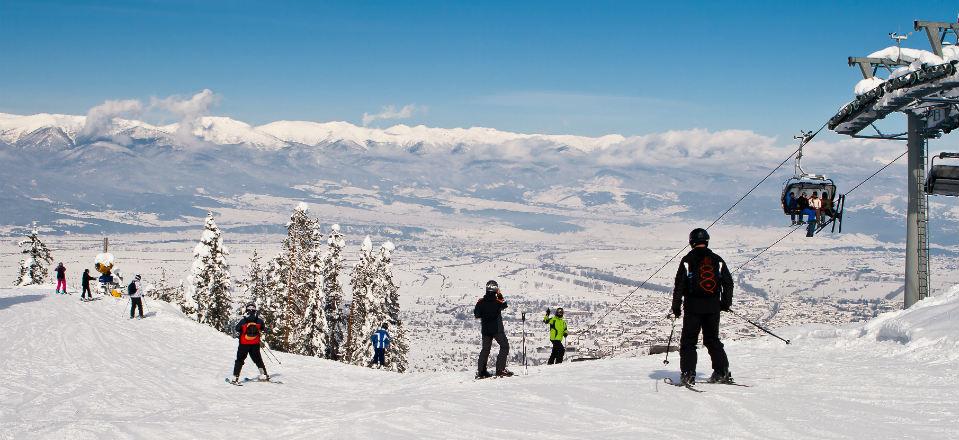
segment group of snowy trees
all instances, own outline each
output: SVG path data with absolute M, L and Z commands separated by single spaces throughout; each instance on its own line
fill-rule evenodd
M 398 288 L 393 280 L 391 258 L 394 247 L 387 241 L 376 253 L 368 236 L 364 241 L 359 262 L 353 270 L 351 282 L 354 298 L 347 312 L 343 300 L 343 288 L 340 274 L 343 268 L 346 242 L 338 225 L 333 225 L 325 241 L 318 221 L 309 217 L 307 205 L 302 203 L 295 208 L 287 227 L 287 235 L 278 254 L 264 265 L 255 251 L 252 257 L 247 276 L 235 293 L 226 257 L 230 253 L 223 243 L 222 235 L 211 214 L 207 218 L 201 239 L 194 250 L 194 258 L 188 292 L 178 295 L 176 288 L 166 288 L 165 295 L 191 317 L 224 332 L 231 333 L 233 324 L 242 317 L 247 302 L 255 303 L 269 331 L 263 336 L 271 348 L 287 352 L 338 360 L 357 365 L 368 365 L 373 355 L 370 337 L 383 323 L 389 323 L 392 342 L 387 357 L 388 368 L 401 373 L 408 368 L 407 355 L 408 347 L 399 313 Z

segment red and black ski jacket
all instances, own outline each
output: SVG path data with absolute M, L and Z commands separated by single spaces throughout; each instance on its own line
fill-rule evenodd
M 254 316 L 246 316 L 235 326 L 235 330 L 239 335 L 239 343 L 242 345 L 260 345 L 261 337 L 265 329 L 265 325 L 263 320 Z

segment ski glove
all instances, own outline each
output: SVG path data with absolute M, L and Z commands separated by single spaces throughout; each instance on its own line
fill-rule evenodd
M 673 317 L 678 318 L 681 316 L 681 309 L 673 309 L 672 311 Z
M 546 311 L 546 316 L 549 316 L 550 314 L 551 309 L 549 308 L 547 308 Z
M 731 305 L 722 305 L 721 307 L 721 311 L 728 312 L 732 311 L 731 310 Z

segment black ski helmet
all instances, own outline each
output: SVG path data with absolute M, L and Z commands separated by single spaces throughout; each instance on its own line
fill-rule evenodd
M 558 307 L 556 310 L 556 316 L 559 317 L 563 317 L 564 315 L 564 310 L 562 307 Z
M 381 328 L 385 330 L 386 329 L 388 329 L 388 323 L 383 323 L 381 327 Z
M 708 233 L 705 229 L 701 228 L 696 228 L 690 232 L 689 237 L 689 242 L 690 246 L 695 246 L 701 244 L 708 245 L 710 238 Z
M 256 306 L 254 302 L 250 302 L 246 304 L 245 309 L 246 313 L 249 314 L 256 314 L 257 310 Z
M 499 290 L 498 284 L 495 280 L 491 280 L 486 283 L 486 293 L 489 294 L 494 294 L 498 292 Z

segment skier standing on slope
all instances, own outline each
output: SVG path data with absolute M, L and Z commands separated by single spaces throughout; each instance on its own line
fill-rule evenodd
M 379 329 L 370 337 L 374 348 L 374 356 L 370 363 L 370 366 L 374 365 L 385 366 L 385 351 L 389 348 L 390 342 L 390 337 L 388 331 L 388 323 L 383 323 L 380 329 Z
M 133 281 L 128 285 L 128 295 L 130 298 L 131 303 L 130 314 L 130 319 L 134 319 L 134 311 L 138 309 L 139 315 L 139 319 L 143 319 L 143 307 L 142 298 L 144 294 L 141 283 L 141 275 L 136 274 Z
M 677 318 L 685 311 L 680 341 L 680 357 L 681 383 L 685 385 L 695 385 L 697 356 L 696 349 L 700 331 L 703 335 L 703 344 L 707 349 L 711 359 L 713 371 L 708 383 L 732 383 L 728 359 L 719 336 L 720 311 L 729 311 L 732 303 L 733 287 L 733 279 L 723 259 L 708 249 L 709 234 L 705 229 L 697 228 L 689 234 L 689 243 L 692 249 L 681 261 L 675 280 L 672 308 L 672 315 Z
M 474 308 L 474 317 L 481 320 L 482 346 L 478 363 L 477 378 L 486 378 L 491 376 L 487 369 L 488 360 L 494 338 L 499 346 L 499 351 L 496 361 L 496 376 L 510 376 L 514 374 L 505 368 L 509 351 L 509 345 L 505 332 L 502 316 L 502 310 L 506 309 L 508 305 L 503 296 L 496 281 L 491 280 L 486 283 L 486 291 L 484 297 L 479 300 Z
M 82 290 L 81 295 L 81 300 L 88 299 L 92 299 L 92 294 L 90 288 L 90 281 L 94 279 L 89 273 L 89 269 L 85 269 L 81 276 L 81 286 Z
M 66 268 L 61 261 L 55 269 L 57 282 L 56 289 L 56 293 L 61 294 L 59 293 L 66 294 L 67 292 L 66 280 L 65 278 Z
M 246 305 L 246 316 L 238 322 L 234 329 L 239 334 L 239 342 L 236 359 L 233 370 L 233 382 L 238 384 L 241 370 L 248 355 L 259 369 L 260 376 L 259 380 L 269 381 L 270 377 L 267 373 L 260 351 L 261 336 L 266 329 L 263 320 L 258 317 L 258 312 L 254 303 L 251 302 Z
M 550 333 L 549 337 L 552 344 L 552 350 L 547 364 L 551 365 L 555 363 L 562 363 L 565 352 L 565 348 L 562 341 L 567 335 L 567 325 L 563 318 L 564 314 L 564 308 L 557 308 L 555 316 L 550 317 L 550 310 L 548 307 L 543 322 L 549 326 Z

